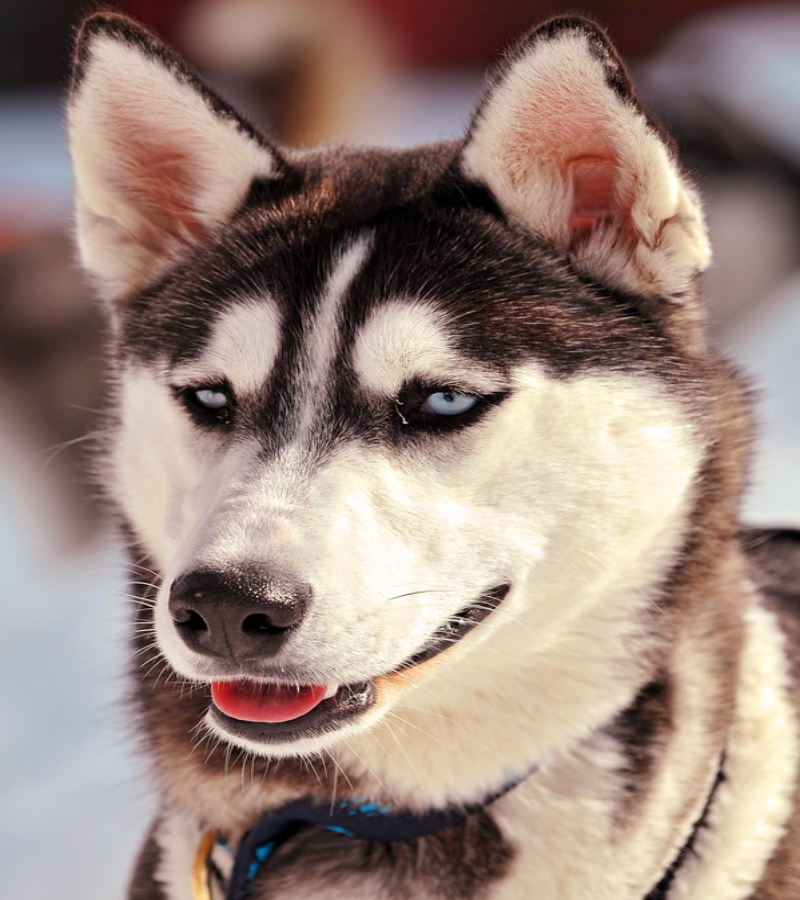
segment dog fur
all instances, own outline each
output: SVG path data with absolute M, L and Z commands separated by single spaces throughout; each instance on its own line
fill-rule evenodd
M 597 26 L 576 17 L 551 20 L 529 34 L 494 71 L 464 139 L 407 150 L 278 148 L 215 95 L 158 39 L 123 16 L 100 12 L 85 20 L 78 39 L 69 114 L 80 254 L 109 310 L 115 374 L 102 476 L 133 549 L 135 715 L 150 756 L 161 805 L 131 881 L 129 900 L 188 900 L 197 843 L 209 828 L 232 848 L 263 813 L 296 799 L 363 799 L 417 812 L 482 803 L 511 777 L 517 787 L 454 827 L 411 843 L 380 844 L 308 827 L 281 846 L 251 886 L 252 900 L 367 898 L 614 900 L 786 900 L 799 892 L 800 818 L 797 810 L 798 536 L 743 530 L 737 521 L 749 449 L 748 399 L 740 380 L 705 341 L 697 280 L 711 259 L 701 206 L 666 137 L 641 108 L 611 44 Z M 317 684 L 332 694 L 305 716 L 278 725 L 220 712 L 219 686 L 242 684 L 286 695 Z M 251 647 L 229 621 L 240 607 L 264 625 Z

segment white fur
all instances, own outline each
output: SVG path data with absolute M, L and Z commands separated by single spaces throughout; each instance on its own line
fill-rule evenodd
M 196 853 L 202 837 L 203 831 L 194 818 L 177 811 L 171 811 L 161 821 L 155 835 L 156 840 L 162 852 L 155 874 L 157 881 L 164 887 L 168 900 L 196 900 L 193 895 L 191 875 Z
M 614 812 L 620 802 L 615 790 L 615 775 L 622 761 L 613 742 L 599 735 L 565 753 L 493 808 L 498 824 L 515 848 L 516 854 L 510 876 L 497 885 L 491 900 L 517 900 L 522 897 L 535 897 L 539 900 L 559 900 L 590 897 L 594 900 L 627 900 L 629 894 L 620 892 L 620 877 L 626 869 L 646 867 L 646 861 L 622 859 L 613 839 L 615 832 Z
M 275 160 L 268 151 L 238 129 L 234 122 L 216 115 L 197 91 L 176 79 L 162 64 L 122 41 L 103 34 L 92 39 L 86 71 L 68 110 L 70 146 L 76 185 L 77 235 L 82 262 L 97 278 L 106 296 L 119 297 L 156 279 L 203 234 L 216 229 L 242 202 L 254 177 L 275 178 Z
M 698 197 L 682 180 L 666 148 L 638 109 L 622 101 L 606 84 L 603 64 L 590 53 L 584 34 L 570 31 L 552 40 L 540 41 L 514 64 L 490 96 L 474 127 L 462 160 L 465 173 L 486 184 L 507 211 L 566 251 L 571 247 L 570 221 L 574 211 L 576 178 L 581 166 L 602 166 L 613 175 L 613 197 L 606 198 L 609 207 L 587 211 L 599 220 L 592 234 L 572 248 L 575 261 L 592 276 L 637 293 L 679 295 L 688 289 L 695 275 L 710 263 L 710 248 Z M 628 221 L 634 234 L 626 237 Z
M 354 366 L 360 380 L 369 390 L 386 397 L 396 397 L 403 385 L 418 379 L 424 382 L 467 388 L 476 393 L 491 393 L 506 385 L 501 384 L 496 373 L 484 370 L 472 360 L 458 360 L 448 333 L 449 329 L 445 314 L 432 304 L 417 300 L 400 299 L 384 303 L 374 311 L 358 334 L 353 353 Z
M 746 900 L 762 876 L 766 865 L 784 832 L 786 823 L 793 810 L 799 744 L 797 719 L 792 699 L 784 636 L 774 614 L 761 607 L 755 597 L 744 615 L 747 627 L 742 657 L 736 711 L 725 758 L 725 780 L 719 787 L 709 816 L 708 827 L 698 833 L 695 850 L 686 860 L 669 895 L 669 900 L 694 900 L 707 897 L 716 900 Z
M 707 636 L 700 629 L 682 628 L 671 659 L 672 672 L 670 708 L 680 712 L 674 716 L 669 737 L 665 742 L 646 792 L 636 798 L 637 812 L 610 837 L 615 846 L 625 848 L 624 863 L 618 870 L 618 889 L 637 899 L 645 896 L 674 862 L 703 812 L 719 770 L 725 739 L 719 728 L 717 702 L 719 687 L 718 659 L 707 651 Z M 654 610 L 651 622 L 652 627 L 658 628 L 658 612 Z
M 372 246 L 372 235 L 368 233 L 361 235 L 352 245 L 341 248 L 339 256 L 334 259 L 316 314 L 309 327 L 305 343 L 306 350 L 303 356 L 305 364 L 299 381 L 306 389 L 306 402 L 303 406 L 300 429 L 302 434 L 306 434 L 320 410 L 321 391 L 327 384 L 327 379 L 337 351 L 340 332 L 339 323 L 342 304 L 349 288 L 363 267 Z
M 182 524 L 181 506 L 175 498 L 191 496 L 201 482 L 205 467 L 200 461 L 211 449 L 212 442 L 194 428 L 186 415 L 181 412 L 169 385 L 170 380 L 165 367 L 155 370 L 142 366 L 130 365 L 120 374 L 117 400 L 121 427 L 111 453 L 111 477 L 117 500 L 134 526 L 148 553 L 159 567 L 168 565 L 185 530 Z
M 271 298 L 263 297 L 243 299 L 227 308 L 214 324 L 210 340 L 199 357 L 174 369 L 172 375 L 176 384 L 212 384 L 227 378 L 238 397 L 253 394 L 261 388 L 271 372 L 280 347 L 281 331 L 280 314 Z
M 191 654 L 174 633 L 166 608 L 169 581 L 190 567 L 256 562 L 288 567 L 314 587 L 315 604 L 287 650 L 275 661 L 305 674 L 307 683 L 353 683 L 389 672 L 418 650 L 436 627 L 494 585 L 510 581 L 515 587 L 497 614 L 441 660 L 440 670 L 453 669 L 452 682 L 439 670 L 434 705 L 422 689 L 409 691 L 419 708 L 440 710 L 488 677 L 496 686 L 533 679 L 524 701 L 537 728 L 516 746 L 528 748 L 521 757 L 505 754 L 506 765 L 519 766 L 548 752 L 609 712 L 620 699 L 618 686 L 631 682 L 612 673 L 624 655 L 610 635 L 630 633 L 647 602 L 647 588 L 661 576 L 680 532 L 701 448 L 681 410 L 648 380 L 631 377 L 594 375 L 565 381 L 548 379 L 536 366 L 515 371 L 512 396 L 478 425 L 428 456 L 387 454 L 376 448 L 352 446 L 321 467 L 314 467 L 312 447 L 297 443 L 269 462 L 259 460 L 256 442 L 220 453 L 212 439 L 195 435 L 158 379 L 142 370 L 128 372 L 123 400 L 123 427 L 115 457 L 129 516 L 158 552 L 166 577 L 155 615 L 158 641 L 176 671 L 192 678 L 209 678 L 205 663 Z M 427 773 L 410 803 L 496 780 L 500 758 L 482 757 L 483 773 L 428 759 L 420 741 L 418 765 Z M 323 397 L 331 348 L 321 340 L 321 318 L 309 332 L 316 362 L 303 376 L 309 397 Z M 343 742 L 349 731 L 366 731 L 396 702 L 388 699 L 350 729 L 324 738 L 268 749 L 280 753 L 312 752 Z M 363 362 L 374 338 L 380 353 L 392 346 L 387 325 L 404 321 L 396 309 L 368 322 L 359 338 Z M 460 661 L 476 644 L 498 641 L 488 652 L 494 676 L 478 665 L 467 673 Z M 546 682 L 564 695 L 559 707 L 580 715 L 547 717 L 542 694 L 533 687 Z M 609 638 L 584 647 L 585 619 L 594 609 L 603 620 L 596 625 Z M 149 509 L 139 508 L 142 475 L 151 483 Z M 441 351 L 443 332 L 428 322 L 434 356 Z M 450 378 L 464 378 L 463 362 L 453 357 Z M 411 359 L 405 378 L 418 374 L 418 354 Z M 348 275 L 329 284 L 349 284 L 360 250 Z M 403 791 L 402 764 L 395 763 L 399 791 Z M 381 393 L 390 398 L 397 385 L 389 382 Z M 530 674 L 511 678 L 520 665 Z M 394 358 L 394 379 L 404 363 Z M 437 371 L 448 376 L 444 357 Z
M 383 723 L 339 751 L 359 771 L 358 757 L 368 760 L 375 778 L 412 805 L 456 799 L 469 800 L 512 770 L 519 772 L 590 731 L 624 700 L 638 667 L 630 643 L 648 606 L 648 587 L 661 576 L 679 537 L 699 449 L 690 429 L 679 423 L 675 410 L 645 382 L 625 378 L 594 376 L 567 382 L 551 381 L 534 368 L 517 373 L 521 396 L 512 397 L 478 436 L 450 481 L 437 472 L 433 481 L 413 472 L 424 497 L 448 497 L 469 512 L 468 525 L 458 528 L 429 510 L 430 501 L 421 508 L 432 526 L 416 538 L 421 543 L 439 534 L 451 545 L 449 554 L 436 545 L 444 583 L 463 581 L 475 562 L 488 573 L 499 562 L 516 588 L 496 613 L 457 646 L 397 690 L 396 704 Z M 402 732 L 414 736 L 404 754 L 395 752 Z M 501 723 L 513 715 L 514 741 Z M 471 750 L 480 739 L 480 754 Z

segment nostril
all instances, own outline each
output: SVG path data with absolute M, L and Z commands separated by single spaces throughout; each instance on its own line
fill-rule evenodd
M 208 625 L 205 619 L 197 612 L 189 608 L 182 608 L 173 611 L 172 616 L 173 622 L 183 630 L 194 632 L 202 632 L 208 630 Z
M 246 634 L 255 636 L 260 635 L 276 635 L 281 634 L 287 629 L 273 623 L 267 615 L 259 613 L 248 615 L 242 622 L 242 631 Z

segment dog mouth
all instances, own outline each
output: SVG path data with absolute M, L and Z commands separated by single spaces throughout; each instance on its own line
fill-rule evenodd
M 432 634 L 421 649 L 395 670 L 382 676 L 356 684 L 286 684 L 246 678 L 212 682 L 210 717 L 215 724 L 233 737 L 256 743 L 273 744 L 312 738 L 337 730 L 369 710 L 377 701 L 380 683 L 394 675 L 402 674 L 446 651 L 472 630 L 497 608 L 509 592 L 511 586 L 506 584 L 491 589 L 480 596 L 476 602 L 450 618 Z

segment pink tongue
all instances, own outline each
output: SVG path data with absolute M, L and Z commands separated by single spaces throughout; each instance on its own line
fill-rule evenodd
M 225 714 L 232 718 L 246 721 L 275 723 L 289 721 L 304 715 L 317 706 L 322 700 L 327 690 L 326 685 L 292 686 L 265 684 L 248 680 L 240 680 L 235 682 L 212 682 L 211 691 L 214 704 Z

